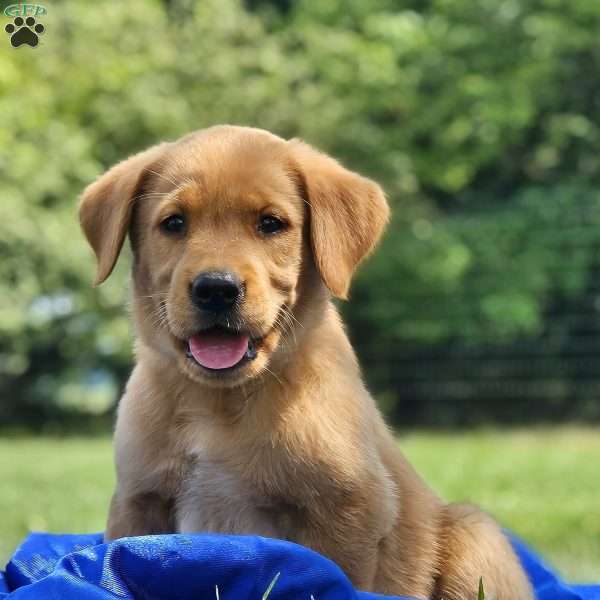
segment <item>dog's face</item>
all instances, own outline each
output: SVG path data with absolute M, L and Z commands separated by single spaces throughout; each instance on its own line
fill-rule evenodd
M 168 157 L 147 177 L 136 206 L 132 225 L 136 262 L 134 276 L 138 298 L 136 308 L 142 312 L 138 327 L 145 340 L 174 355 L 181 369 L 193 379 L 219 384 L 239 382 L 260 373 L 279 344 L 282 332 L 290 326 L 290 315 L 296 300 L 303 251 L 304 203 L 286 164 L 282 144 L 266 136 L 258 139 L 237 140 L 236 144 L 222 148 L 210 138 L 191 145 L 180 160 Z M 152 326 L 152 314 L 161 326 Z
M 334 295 L 345 297 L 354 267 L 373 247 L 387 218 L 387 206 L 379 186 L 343 168 L 338 163 L 296 140 L 288 142 L 261 130 L 235 127 L 216 127 L 187 136 L 178 142 L 157 146 L 115 166 L 84 192 L 80 210 L 82 226 L 99 260 L 98 282 L 103 281 L 111 272 L 128 230 L 134 253 L 134 311 L 140 337 L 147 344 L 175 361 L 182 373 L 194 381 L 213 386 L 235 386 L 263 373 L 299 321 L 295 311 L 299 298 L 317 290 L 306 290 L 307 272 L 317 272 Z

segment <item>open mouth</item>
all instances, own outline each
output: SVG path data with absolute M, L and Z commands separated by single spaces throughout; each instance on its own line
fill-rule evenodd
M 258 340 L 252 339 L 247 333 L 216 327 L 199 332 L 188 339 L 187 344 L 187 356 L 205 369 L 212 371 L 224 371 L 236 368 L 248 361 L 253 360 L 257 355 L 256 347 Z

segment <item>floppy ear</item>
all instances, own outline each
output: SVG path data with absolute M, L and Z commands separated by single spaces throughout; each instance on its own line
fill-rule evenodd
M 290 140 L 294 162 L 298 171 L 310 210 L 310 233 L 313 256 L 322 279 L 334 296 L 346 300 L 352 276 L 359 263 L 372 251 L 380 237 L 389 216 L 389 208 L 383 191 L 379 185 L 372 181 L 348 170 L 335 160 L 298 140 Z
M 139 192 L 148 173 L 147 169 L 160 158 L 168 144 L 164 143 L 137 154 L 115 165 L 86 188 L 81 197 L 79 208 L 80 224 L 96 256 L 98 265 L 95 285 L 102 283 L 112 272 L 123 244 L 128 229 L 135 197 Z

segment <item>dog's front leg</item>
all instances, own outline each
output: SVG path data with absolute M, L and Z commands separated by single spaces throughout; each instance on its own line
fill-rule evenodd
M 307 520 L 295 541 L 310 548 L 332 560 L 342 569 L 355 587 L 362 590 L 371 591 L 377 575 L 378 563 L 378 547 L 380 540 L 380 524 L 369 518 L 368 514 L 348 510 L 340 506 L 338 510 L 317 516 L 309 514 Z
M 129 495 L 124 495 L 116 491 L 112 498 L 105 535 L 106 541 L 124 537 L 174 532 L 173 503 L 170 499 L 166 498 L 155 492 L 148 492 Z
M 377 541 L 372 539 L 371 534 L 367 533 L 354 535 L 345 528 L 339 527 L 335 536 L 324 536 L 322 529 L 306 532 L 306 536 L 300 543 L 309 547 L 335 562 L 343 571 L 357 589 L 368 591 L 372 590 L 376 576 L 378 563 Z

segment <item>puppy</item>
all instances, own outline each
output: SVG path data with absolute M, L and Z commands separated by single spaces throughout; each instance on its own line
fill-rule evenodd
M 260 535 L 287 539 L 312 548 L 335 561 L 359 589 L 424 599 L 475 600 L 481 576 L 488 596 L 500 600 L 529 600 L 533 593 L 510 545 L 493 519 L 472 506 L 443 503 L 407 464 L 363 383 L 357 361 L 331 298 L 346 298 L 353 271 L 378 241 L 389 215 L 382 188 L 297 139 L 287 141 L 265 131 L 244 127 L 218 126 L 191 134 L 173 143 L 163 143 L 117 164 L 84 191 L 80 205 L 80 223 L 98 261 L 97 284 L 109 277 L 128 233 L 133 251 L 132 290 L 136 364 L 119 407 L 115 436 L 117 483 L 108 520 L 106 539 L 163 532 L 211 532 Z

